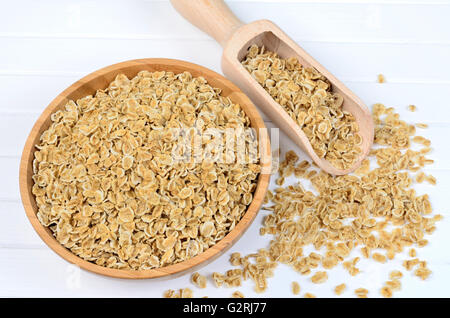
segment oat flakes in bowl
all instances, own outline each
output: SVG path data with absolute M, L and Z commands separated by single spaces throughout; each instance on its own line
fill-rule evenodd
M 254 152 L 255 147 L 247 147 L 240 162 L 231 153 L 208 147 L 216 138 L 203 133 L 209 129 L 231 129 L 264 128 L 264 123 L 250 101 L 231 83 L 219 75 L 202 67 L 181 61 L 158 59 L 148 59 L 119 63 L 96 72 L 74 84 L 54 100 L 42 115 L 31 132 L 22 157 L 20 182 L 22 197 L 27 214 L 38 233 L 56 252 L 71 262 L 98 273 L 118 277 L 140 278 L 165 276 L 192 268 L 219 255 L 243 233 L 255 216 L 267 188 L 269 175 L 261 172 L 261 167 L 269 164 L 266 157 L 262 162 Z M 247 144 L 258 144 L 259 133 L 244 134 Z M 197 160 L 195 149 L 211 155 Z M 190 150 L 195 155 L 189 160 L 183 160 L 186 150 Z M 190 143 L 179 143 L 181 135 Z M 200 133 L 201 139 L 195 138 L 195 132 Z

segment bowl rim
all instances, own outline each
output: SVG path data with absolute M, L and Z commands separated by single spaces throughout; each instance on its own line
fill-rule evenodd
M 195 77 L 203 76 L 209 83 L 214 82 L 214 86 L 222 89 L 227 89 L 231 92 L 226 95 L 232 99 L 237 99 L 242 108 L 251 121 L 251 127 L 265 129 L 265 124 L 255 106 L 245 94 L 234 84 L 223 76 L 205 67 L 192 63 L 180 60 L 161 58 L 145 58 L 125 61 L 107 66 L 93 72 L 78 80 L 56 96 L 44 110 L 34 124 L 26 140 L 20 160 L 19 177 L 19 182 L 21 198 L 26 214 L 32 226 L 42 240 L 57 254 L 69 262 L 91 272 L 109 277 L 135 279 L 173 277 L 187 273 L 207 264 L 224 253 L 240 238 L 252 223 L 261 206 L 269 185 L 271 160 L 270 147 L 270 142 L 268 138 L 264 138 L 266 148 L 265 159 L 262 163 L 263 171 L 259 175 L 252 201 L 242 218 L 228 234 L 213 246 L 192 258 L 178 263 L 159 268 L 144 270 L 116 269 L 101 266 L 83 259 L 72 252 L 57 241 L 49 229 L 41 224 L 37 218 L 35 198 L 31 191 L 33 184 L 31 177 L 33 170 L 32 164 L 34 156 L 36 139 L 41 135 L 43 129 L 48 129 L 46 123 L 49 119 L 50 115 L 58 109 L 63 107 L 67 101 L 72 99 L 67 97 L 102 76 L 122 73 L 119 71 L 129 67 L 140 67 L 144 70 L 148 67 L 171 71 L 178 68 L 189 72 Z M 92 88 L 92 93 L 100 88 Z M 257 130 L 259 143 L 261 141 Z

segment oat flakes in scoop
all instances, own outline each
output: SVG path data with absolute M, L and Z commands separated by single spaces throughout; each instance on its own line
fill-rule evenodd
M 359 128 L 353 115 L 342 109 L 343 96 L 332 92 L 330 82 L 315 69 L 303 67 L 296 58 L 292 57 L 287 59 L 282 58 L 275 53 L 268 51 L 263 47 L 252 45 L 242 63 L 245 68 L 252 76 L 288 114 L 301 128 L 310 142 L 312 147 L 318 156 L 327 160 L 335 167 L 342 170 L 352 168 L 360 156 L 362 139 L 359 133 Z

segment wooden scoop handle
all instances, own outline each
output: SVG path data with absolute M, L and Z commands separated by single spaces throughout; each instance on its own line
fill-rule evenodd
M 239 28 L 243 23 L 235 16 L 224 2 L 223 0 L 171 0 L 173 7 L 186 19 L 191 23 L 211 36 L 224 47 L 228 40 L 237 28 Z

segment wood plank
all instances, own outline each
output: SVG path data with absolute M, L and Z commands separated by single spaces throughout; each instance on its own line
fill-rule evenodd
M 387 83 L 381 84 L 376 83 L 375 76 L 372 82 L 360 82 L 348 81 L 344 83 L 370 107 L 375 103 L 381 102 L 388 106 L 393 106 L 401 113 L 401 117 L 409 122 L 422 121 L 429 123 L 434 123 L 450 121 L 450 116 L 436 116 L 435 111 L 445 112 L 447 108 L 447 102 L 450 98 L 450 84 L 412 83 L 392 83 L 387 77 Z M 0 90 L 2 97 L 0 104 L 0 114 L 18 115 L 23 114 L 28 126 L 30 122 L 26 118 L 35 119 L 58 94 L 81 77 L 76 75 L 66 76 L 57 75 L 53 76 L 37 75 L 31 76 L 17 75 L 0 76 Z M 418 112 L 412 113 L 405 109 L 410 103 L 418 106 Z M 27 86 L 27 94 L 23 94 L 23 86 L 25 82 Z M 265 120 L 270 120 L 266 115 L 262 114 Z
M 356 41 L 361 42 L 386 41 L 431 43 L 430 42 L 449 43 L 446 21 L 450 13 L 450 1 L 378 1 L 374 0 L 366 1 L 349 0 L 331 1 L 283 1 L 282 5 L 273 1 L 228 1 L 229 6 L 243 21 L 248 22 L 264 18 L 270 19 L 281 26 L 288 34 L 301 41 Z M 62 37 L 113 38 L 140 38 L 144 39 L 167 38 L 179 39 L 186 38 L 207 39 L 208 37 L 189 24 L 175 12 L 168 1 L 81 1 L 70 3 L 52 0 L 37 1 L 16 1 L 8 5 L 8 10 L 0 11 L 0 36 Z M 52 15 L 52 19 L 41 19 L 41 17 Z M 400 15 L 403 23 L 398 23 Z M 127 23 L 118 23 L 118 21 L 127 21 Z M 22 19 L 15 19 L 20 15 Z
M 168 289 L 176 289 L 188 287 L 194 290 L 194 297 L 201 297 L 206 295 L 210 297 L 229 297 L 235 289 L 213 287 L 213 281 L 208 277 L 208 285 L 206 289 L 198 289 L 189 282 L 189 275 L 163 281 L 153 280 L 127 280 L 104 277 L 87 272 L 70 265 L 48 249 L 0 249 L 0 256 L 3 273 L 0 277 L 0 297 L 161 297 L 163 292 Z M 302 293 L 311 292 L 322 297 L 334 297 L 331 286 L 335 286 L 345 281 L 349 285 L 343 297 L 354 297 L 354 289 L 361 287 L 369 288 L 369 297 L 379 297 L 379 290 L 388 278 L 388 273 L 393 269 L 402 270 L 401 261 L 406 256 L 400 256 L 395 260 L 386 264 L 376 264 L 363 258 L 358 265 L 364 271 L 356 277 L 350 277 L 341 266 L 335 268 L 328 273 L 329 277 L 327 284 L 314 284 L 286 266 L 280 265 L 276 268 L 274 278 L 269 278 L 268 282 L 269 286 L 268 292 L 261 294 L 254 293 L 252 281 L 245 281 L 239 289 L 247 297 L 256 297 L 260 298 L 269 297 L 271 292 L 276 291 L 276 297 L 293 297 L 288 284 L 294 280 L 301 280 Z M 395 293 L 395 297 L 443 297 L 442 287 L 450 284 L 450 274 L 447 263 L 442 253 L 433 254 L 433 259 L 428 259 L 430 268 L 434 273 L 425 283 L 411 273 L 404 271 L 401 291 Z M 210 275 L 214 271 L 223 272 L 231 267 L 228 262 L 228 253 L 199 271 L 204 275 Z M 421 259 L 425 257 L 427 247 L 418 251 Z M 445 241 L 440 241 L 440 248 L 445 249 Z M 263 246 L 262 242 L 258 241 L 254 247 Z M 232 252 L 242 250 L 233 248 Z
M 2 43 L 3 50 L 0 51 L 0 74 L 6 75 L 61 74 L 78 75 L 87 74 L 102 67 L 122 61 L 131 59 L 147 57 L 161 57 L 182 59 L 205 66 L 216 71 L 220 71 L 220 58 L 222 51 L 218 44 L 211 40 L 205 41 L 141 40 L 87 39 L 35 39 L 3 38 Z M 438 45 L 429 47 L 415 44 L 373 44 L 310 42 L 299 42 L 302 47 L 342 81 L 363 81 L 372 82 L 376 80 L 376 74 L 384 73 L 389 82 L 418 82 L 449 83 L 450 65 L 447 61 L 450 54 L 450 45 Z M 199 52 L 208 52 L 208 54 L 199 54 Z M 33 50 L 33 55 L 28 54 Z
M 16 201 L 20 200 L 19 187 L 19 165 L 20 157 L 0 157 L 0 175 L 2 179 L 0 183 L 0 200 L 7 201 Z
M 18 200 L 13 201 L 0 201 L 0 215 L 7 220 L 0 225 L 1 230 L 0 233 L 0 248 L 47 248 L 44 242 L 41 240 L 32 227 L 26 215 L 22 203 Z

